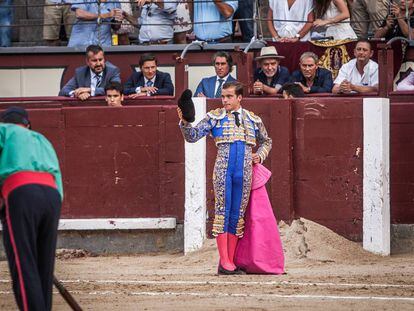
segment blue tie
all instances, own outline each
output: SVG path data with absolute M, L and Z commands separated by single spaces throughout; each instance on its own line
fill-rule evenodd
M 150 80 L 149 79 L 146 83 L 147 88 L 148 87 L 152 87 L 153 86 L 153 82 Z
M 102 80 L 100 75 L 95 75 L 96 83 L 96 87 L 100 87 L 99 86 L 101 82 L 101 80 Z
M 219 83 L 217 90 L 215 94 L 215 98 L 219 98 L 221 97 L 222 89 L 222 85 L 224 81 L 224 79 L 218 79 Z

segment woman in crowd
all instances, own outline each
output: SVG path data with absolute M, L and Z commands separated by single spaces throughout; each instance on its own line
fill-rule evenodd
M 312 27 L 312 23 L 314 19 L 313 8 L 313 0 L 269 0 L 268 27 L 274 41 L 289 42 L 306 41 L 310 39 L 309 32 Z
M 350 14 L 347 5 L 346 0 L 315 0 L 314 5 L 315 20 L 313 24 L 313 29 L 312 38 L 325 37 L 333 37 L 334 40 L 351 39 L 356 39 L 357 37 L 354 31 L 349 23 L 350 19 Z

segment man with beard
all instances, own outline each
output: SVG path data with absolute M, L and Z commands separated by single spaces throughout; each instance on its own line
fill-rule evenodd
M 120 77 L 120 70 L 115 66 L 110 63 L 105 61 L 104 52 L 100 46 L 94 45 L 89 45 L 86 50 L 86 66 L 83 66 L 76 69 L 75 74 L 59 92 L 59 96 L 68 96 L 77 98 L 82 101 L 86 100 L 92 96 L 105 96 L 105 86 L 110 82 L 121 82 Z
M 306 52 L 301 55 L 300 60 L 300 70 L 293 71 L 291 78 L 291 82 L 297 83 L 302 89 L 305 94 L 316 93 L 331 93 L 333 85 L 332 74 L 328 69 L 322 68 L 318 66 L 318 57 L 315 53 L 311 52 Z
M 199 97 L 217 98 L 221 98 L 221 93 L 222 87 L 224 83 L 232 81 L 236 81 L 237 80 L 230 75 L 233 65 L 233 61 L 231 56 L 228 52 L 220 51 L 214 54 L 212 58 L 212 63 L 214 67 L 216 75 L 211 77 L 203 78 L 199 84 L 196 90 L 195 95 Z
M 276 95 L 280 90 L 283 84 L 289 81 L 289 72 L 287 68 L 280 65 L 280 60 L 286 58 L 278 54 L 276 49 L 273 45 L 268 47 L 264 47 L 261 49 L 260 56 L 256 58 L 256 60 L 260 66 L 255 72 L 254 76 L 253 93 L 256 95 Z

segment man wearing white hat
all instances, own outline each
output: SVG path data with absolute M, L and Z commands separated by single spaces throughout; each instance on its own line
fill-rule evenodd
M 286 67 L 280 66 L 280 60 L 286 57 L 278 55 L 276 48 L 273 46 L 270 46 L 261 48 L 260 56 L 255 59 L 259 64 L 261 66 L 255 72 L 254 76 L 253 93 L 256 95 L 276 95 L 279 91 L 284 83 L 288 82 L 290 75 L 288 70 Z

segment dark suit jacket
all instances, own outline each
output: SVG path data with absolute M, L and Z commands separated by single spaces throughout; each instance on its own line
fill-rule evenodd
M 255 71 L 254 76 L 254 83 L 258 80 L 269 87 L 276 88 L 277 85 L 283 86 L 285 83 L 289 82 L 290 76 L 289 71 L 286 67 L 282 66 L 278 66 L 278 69 L 276 73 L 272 78 L 272 80 L 270 84 L 269 83 L 267 77 L 261 68 L 257 68 Z M 279 93 L 281 93 L 281 89 L 279 89 Z
M 158 95 L 174 95 L 174 87 L 169 73 L 161 72 L 157 70 L 155 80 L 154 86 L 158 88 L 158 91 L 151 96 Z M 136 87 L 144 87 L 145 83 L 144 76 L 142 72 L 134 72 L 129 78 L 124 87 L 124 94 L 127 95 L 136 93 Z
M 331 93 L 332 91 L 333 85 L 332 72 L 324 68 L 319 67 L 316 72 L 313 85 L 310 89 L 310 93 Z M 305 87 L 306 85 L 306 80 L 301 71 L 300 70 L 296 70 L 296 71 L 292 73 L 291 80 L 290 82 L 301 82 Z
M 215 91 L 214 93 L 216 82 L 217 76 L 211 76 L 213 77 L 203 78 L 199 84 L 196 90 L 195 95 L 196 97 L 199 93 L 203 93 L 206 97 L 210 98 L 214 98 L 215 96 Z M 227 79 L 223 84 L 226 82 L 235 81 L 237 81 L 230 74 Z
M 91 87 L 91 77 L 90 68 L 87 66 L 78 67 L 75 71 L 75 74 L 59 92 L 59 96 L 70 96 L 70 92 L 80 87 Z M 105 68 L 103 72 L 103 78 L 101 82 L 99 87 L 95 89 L 95 96 L 101 96 L 105 95 L 105 86 L 111 82 L 117 82 L 121 83 L 120 74 L 120 69 L 107 61 L 105 64 Z

